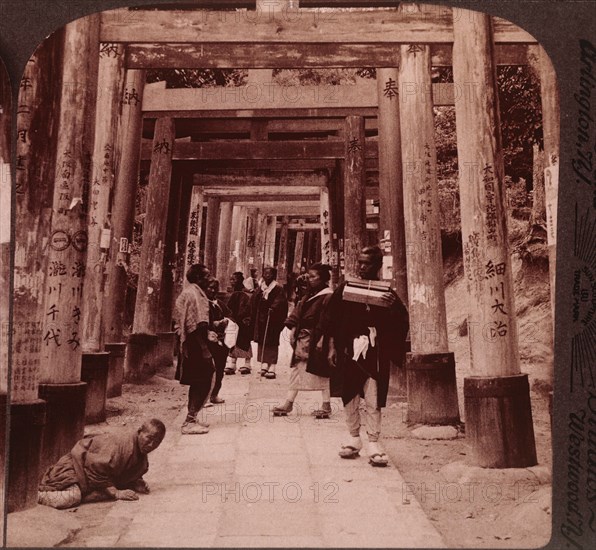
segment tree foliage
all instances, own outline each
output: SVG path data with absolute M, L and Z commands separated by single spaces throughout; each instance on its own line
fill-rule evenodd
M 154 69 L 147 72 L 147 82 L 151 83 L 165 81 L 167 88 L 198 88 L 220 86 L 241 86 L 246 84 L 248 70 L 230 69 Z
M 503 151 L 506 172 L 516 181 L 522 176 L 528 184 L 529 191 L 533 173 L 532 166 L 532 149 L 534 144 L 542 145 L 542 117 L 539 80 L 534 69 L 530 64 L 525 66 L 503 66 L 498 68 L 497 75 Z

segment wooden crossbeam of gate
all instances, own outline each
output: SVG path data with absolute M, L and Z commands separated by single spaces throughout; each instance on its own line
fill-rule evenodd
M 206 189 L 212 188 L 218 190 L 222 188 L 228 189 L 232 188 L 235 190 L 244 188 L 248 186 L 259 192 L 263 191 L 267 188 L 271 188 L 278 189 L 282 192 L 286 191 L 291 194 L 302 193 L 318 193 L 319 187 L 326 186 L 327 178 L 321 174 L 288 175 L 264 176 L 251 175 L 250 177 L 243 175 L 227 175 L 195 174 L 193 178 L 193 185 L 200 186 Z
M 370 79 L 351 85 L 282 86 L 273 84 L 261 86 L 251 84 L 239 87 L 185 88 L 165 89 L 165 82 L 148 85 L 145 90 L 142 107 L 143 111 L 158 112 L 168 112 L 168 116 L 178 119 L 177 113 L 187 111 L 195 113 L 195 117 L 199 118 L 208 112 L 229 113 L 234 112 L 249 112 L 253 116 L 266 117 L 287 116 L 285 112 L 300 110 L 304 111 L 313 110 L 332 113 L 331 109 L 350 109 L 359 116 L 366 116 L 364 109 L 373 109 L 375 115 L 378 104 L 377 85 L 376 80 Z M 393 83 L 389 89 L 405 96 L 416 94 L 423 94 L 431 97 L 435 106 L 454 106 L 456 97 L 470 95 L 470 88 L 476 83 L 466 83 L 464 87 L 450 83 L 432 83 L 432 88 L 422 89 L 416 82 L 404 83 L 399 91 Z M 348 116 L 345 112 L 334 116 Z
M 436 13 L 397 11 L 383 11 L 381 18 L 376 11 L 329 12 L 307 9 L 296 9 L 287 14 L 273 17 L 261 16 L 258 12 L 240 11 L 196 10 L 189 11 L 175 10 L 162 11 L 148 10 L 129 10 L 124 8 L 106 11 L 101 14 L 100 40 L 104 42 L 149 43 L 199 43 L 290 44 L 327 43 L 390 44 L 443 43 L 448 44 L 453 42 L 453 14 L 447 8 Z M 517 43 L 534 44 L 537 40 L 527 32 L 514 24 L 498 17 L 492 17 L 495 43 Z
M 297 173 L 321 170 L 333 170 L 335 167 L 335 159 L 241 159 L 211 160 L 207 159 L 203 160 L 195 160 L 177 161 L 177 166 L 191 172 L 209 175 L 232 173 L 241 171 L 252 170 L 260 172 L 293 172 Z M 370 159 L 365 159 L 365 164 L 366 170 L 378 170 L 378 160 L 374 158 Z
M 297 201 L 314 201 L 319 199 L 319 194 L 314 194 L 304 195 L 300 194 L 292 195 L 280 195 L 279 193 L 271 194 L 249 194 L 249 193 L 229 195 L 220 196 L 219 194 L 213 193 L 212 196 L 219 196 L 222 201 L 227 201 L 237 203 L 242 203 L 241 206 L 245 203 L 253 203 L 257 202 L 262 203 L 275 203 L 281 200 L 285 203 L 290 204 L 294 203 Z M 210 195 L 207 191 L 205 195 Z
M 224 137 L 230 135 L 235 136 L 250 135 L 252 120 L 247 118 L 223 118 L 219 119 L 209 118 L 203 118 L 199 121 L 183 118 L 176 121 L 176 137 L 197 136 L 211 136 Z M 343 131 L 343 118 L 307 118 L 303 119 L 289 118 L 264 119 L 264 132 L 268 135 L 301 133 L 299 134 L 339 133 Z M 154 131 L 155 119 L 145 118 L 143 126 L 143 135 L 147 138 L 152 137 Z M 378 127 L 377 118 L 365 118 L 365 131 L 375 131 Z
M 314 141 L 252 141 L 230 142 L 177 142 L 173 145 L 172 160 L 219 159 L 301 159 L 305 158 L 316 159 L 335 159 L 344 157 L 344 142 L 338 140 Z M 377 143 L 373 141 L 367 141 L 365 148 L 366 158 L 377 158 Z M 143 143 L 141 150 L 141 160 L 150 160 L 153 145 L 149 143 Z
M 282 69 L 291 67 L 312 68 L 328 68 L 395 67 L 398 61 L 396 57 L 395 44 L 380 43 L 375 44 L 238 44 L 202 42 L 198 43 L 135 43 L 127 45 L 125 61 L 127 68 L 144 69 L 190 69 L 229 68 L 233 69 L 256 68 Z M 532 44 L 506 44 L 498 43 L 495 47 L 495 58 L 497 65 L 525 65 L 529 63 L 531 56 L 537 56 L 537 46 Z M 431 51 L 431 66 L 452 66 L 452 47 L 448 44 L 433 44 Z

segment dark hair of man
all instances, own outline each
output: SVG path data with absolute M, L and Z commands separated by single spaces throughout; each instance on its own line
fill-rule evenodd
M 166 432 L 166 428 L 164 424 L 161 420 L 155 418 L 151 418 L 151 419 L 144 421 L 140 429 L 143 431 L 147 431 L 151 429 L 155 431 L 163 439 Z
M 375 265 L 381 266 L 383 262 L 383 253 L 380 247 L 376 245 L 371 246 L 367 246 L 362 249 L 361 254 L 363 255 L 367 255 L 371 257 Z
M 319 262 L 312 265 L 307 269 L 317 272 L 322 282 L 329 282 L 331 275 L 331 266 Z
M 276 279 L 277 277 L 277 268 L 270 266 L 263 268 L 263 271 L 268 270 L 272 273 L 273 278 Z
M 209 276 L 206 280 L 207 285 L 217 284 L 219 287 L 219 281 L 216 277 L 212 276 Z
M 205 276 L 208 270 L 204 264 L 193 264 L 188 270 L 186 276 L 187 281 L 190 283 L 198 284 Z
M 237 271 L 233 273 L 232 276 L 234 276 L 241 282 L 245 281 L 244 280 L 244 276 L 242 272 L 241 271 Z

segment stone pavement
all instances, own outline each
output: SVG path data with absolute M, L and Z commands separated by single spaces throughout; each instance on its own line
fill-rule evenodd
M 151 488 L 151 495 L 141 495 L 139 502 L 110 502 L 109 509 L 100 527 L 73 541 L 76 546 L 103 547 L 444 547 L 442 539 L 417 502 L 402 495 L 403 479 L 395 467 L 374 468 L 369 465 L 364 449 L 356 460 L 342 460 L 336 455 L 346 435 L 340 401 L 333 399 L 334 415 L 328 420 L 315 420 L 309 413 L 320 405 L 320 392 L 299 393 L 294 411 L 287 417 L 273 418 L 270 409 L 283 402 L 289 378 L 288 367 L 279 369 L 277 380 L 264 380 L 255 374 L 226 376 L 221 394 L 227 403 L 203 411 L 203 419 L 211 423 L 210 433 L 205 435 L 180 435 L 180 426 L 185 415 L 182 410 L 174 426 L 168 426 L 168 433 L 161 447 L 150 456 L 151 468 L 145 477 Z

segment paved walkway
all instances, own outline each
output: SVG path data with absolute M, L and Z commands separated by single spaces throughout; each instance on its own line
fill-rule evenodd
M 151 468 L 145 477 L 153 491 L 136 502 L 115 502 L 98 530 L 83 542 L 88 546 L 125 547 L 444 547 L 441 538 L 416 501 L 402 498 L 403 479 L 395 467 L 374 468 L 369 465 L 365 454 L 356 460 L 342 460 L 336 455 L 346 433 L 339 399 L 333 402 L 334 415 L 328 420 L 315 420 L 309 413 L 319 405 L 320 393 L 300 393 L 294 411 L 287 417 L 273 418 L 270 409 L 283 401 L 289 377 L 288 368 L 281 368 L 277 380 L 264 380 L 254 374 L 247 376 L 226 376 L 221 394 L 226 404 L 204 410 L 204 419 L 211 423 L 210 434 L 181 436 L 179 428 L 184 417 L 182 410 L 174 426 L 168 426 L 168 433 L 161 447 L 150 456 Z

